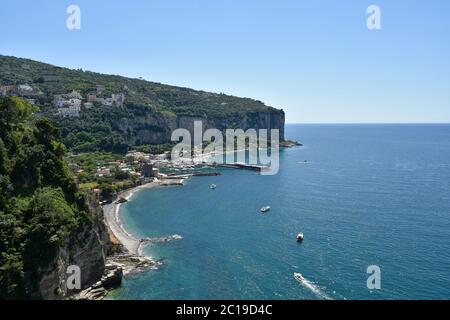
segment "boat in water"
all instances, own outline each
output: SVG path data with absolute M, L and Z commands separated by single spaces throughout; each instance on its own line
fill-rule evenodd
M 214 190 L 215 189 L 218 187 L 214 184 L 213 184 L 209 187 Z
M 301 283 L 302 282 L 305 280 L 301 273 L 294 273 L 294 277 L 297 281 Z
M 270 211 L 271 207 L 270 209 L 270 206 L 267 206 L 263 207 L 259 210 L 263 213 L 267 213 L 266 212 Z
M 296 238 L 297 240 L 297 242 L 302 242 L 304 239 L 304 234 L 303 233 L 299 233 Z

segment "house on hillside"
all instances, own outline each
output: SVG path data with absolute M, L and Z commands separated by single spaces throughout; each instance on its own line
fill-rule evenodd
M 60 108 L 58 108 L 58 115 L 62 116 L 63 117 L 79 117 L 80 109 L 80 105 L 69 105 L 68 107 Z
M 73 91 L 65 96 L 68 98 L 77 99 L 82 100 L 83 98 L 79 91 L 74 90 Z
M 125 97 L 123 93 L 118 93 L 120 94 L 112 94 L 111 98 L 112 100 L 113 105 L 120 107 L 122 107 L 125 100 Z
M 0 95 L 3 96 L 9 96 L 16 95 L 18 94 L 18 90 L 17 86 L 13 85 L 8 85 L 4 86 L 0 86 Z
M 26 84 L 22 84 L 18 86 L 17 91 L 18 89 L 18 94 L 23 96 L 27 96 L 35 94 L 33 89 L 30 85 Z
M 63 94 L 55 95 L 53 102 L 54 106 L 58 108 L 57 114 L 64 117 L 78 117 L 79 115 L 82 103 L 82 96 L 78 91 L 74 90 L 67 94 Z
M 96 94 L 92 93 L 87 95 L 87 101 L 93 103 L 95 102 L 100 104 L 104 106 L 113 106 L 122 107 L 124 103 L 125 99 L 125 95 L 123 93 L 113 94 L 112 93 L 111 97 L 105 98 L 98 97 Z
M 147 163 L 142 166 L 142 175 L 147 178 L 156 177 L 157 177 L 159 173 L 159 169 L 153 167 L 153 165 L 149 163 Z

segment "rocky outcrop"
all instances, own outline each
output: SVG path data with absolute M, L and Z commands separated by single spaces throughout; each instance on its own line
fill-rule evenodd
M 106 258 L 105 241 L 102 234 L 97 230 L 87 228 L 71 241 L 70 247 L 64 248 L 60 248 L 53 264 L 49 266 L 48 271 L 44 275 L 39 283 L 39 291 L 42 298 L 47 300 L 64 299 L 78 291 L 69 290 L 67 285 L 68 279 L 71 274 L 68 270 L 68 266 L 78 266 L 80 271 L 81 289 L 85 288 L 98 281 L 102 276 L 104 271 Z
M 238 128 L 243 130 L 254 129 L 258 130 L 261 129 L 278 129 L 281 142 L 285 137 L 284 133 L 285 119 L 285 115 L 284 111 L 274 109 L 273 111 L 263 112 L 256 112 L 248 113 L 243 116 L 239 115 L 213 118 L 208 118 L 181 116 L 177 117 L 177 128 L 184 128 L 190 131 L 192 137 L 194 133 L 194 121 L 203 121 L 203 131 L 212 128 L 219 129 L 217 130 L 236 129 Z
M 104 299 L 107 294 L 109 289 L 116 288 L 120 286 L 122 281 L 123 275 L 123 271 L 122 267 L 115 264 L 107 264 L 105 267 L 105 272 L 99 281 L 94 284 L 86 289 L 75 295 L 71 297 L 71 300 L 100 300 Z
M 76 266 L 80 269 L 81 291 L 99 281 L 104 274 L 106 258 L 110 246 L 109 237 L 103 219 L 103 211 L 97 206 L 93 206 L 91 212 L 93 217 L 92 221 L 84 223 L 79 232 L 66 241 L 67 245 L 59 248 L 55 258 L 51 264 L 42 273 L 43 275 L 38 285 L 39 294 L 42 299 L 51 300 L 65 299 L 80 291 L 80 290 L 69 290 L 67 284 L 69 277 L 74 273 L 70 272 L 69 266 Z
M 303 144 L 297 141 L 287 140 L 280 142 L 280 147 L 289 148 L 290 148 L 298 146 L 303 146 Z
M 203 127 L 203 131 L 213 128 L 217 129 L 221 131 L 228 129 L 235 129 L 237 128 L 245 130 L 252 129 L 278 129 L 281 142 L 285 139 L 284 127 L 285 125 L 285 115 L 284 111 L 274 109 L 266 112 L 254 112 L 248 113 L 243 116 L 239 114 L 222 117 L 199 117 L 179 115 L 180 116 L 165 116 L 150 111 L 144 115 L 138 116 L 131 118 L 121 118 L 115 123 L 114 127 L 131 145 L 150 144 L 159 144 L 171 142 L 171 135 L 174 130 L 180 128 L 186 129 L 190 132 L 192 138 L 194 133 L 194 121 L 202 121 Z
M 113 125 L 113 129 L 121 134 L 122 137 L 126 139 L 127 142 L 132 145 L 149 144 L 160 144 L 170 142 L 171 133 L 174 128 L 176 128 L 176 117 L 165 116 L 150 110 L 143 115 L 134 115 L 131 117 L 124 117 L 117 120 Z
M 151 258 L 126 252 L 120 253 L 110 257 L 108 260 L 108 264 L 111 264 L 121 268 L 124 276 L 137 273 L 146 271 L 152 269 L 157 269 L 161 266 L 161 262 L 156 261 Z
M 105 267 L 104 273 L 100 280 L 94 283 L 94 284 L 69 298 L 72 300 L 101 300 L 105 298 L 109 290 L 114 289 L 120 286 L 123 278 L 126 275 L 134 273 L 141 272 L 160 266 L 161 264 L 149 258 L 127 253 L 122 253 L 109 257 Z

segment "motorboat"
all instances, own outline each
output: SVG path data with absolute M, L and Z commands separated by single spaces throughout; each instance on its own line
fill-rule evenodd
M 303 233 L 299 233 L 296 238 L 298 242 L 302 242 L 304 239 L 304 234 Z
M 214 190 L 215 189 L 218 187 L 214 184 L 213 184 L 209 187 Z
M 301 283 L 302 282 L 305 280 L 301 273 L 294 273 L 294 277 L 297 281 Z
M 259 210 L 263 213 L 267 213 L 266 212 L 270 211 L 271 207 L 270 209 L 270 206 L 267 206 L 263 207 Z

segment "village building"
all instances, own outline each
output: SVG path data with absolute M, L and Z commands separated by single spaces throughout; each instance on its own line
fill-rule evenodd
M 111 174 L 111 170 L 108 168 L 99 168 L 98 170 L 97 168 L 96 176 L 101 177 L 106 176 L 110 176 Z
M 112 94 L 111 98 L 112 100 L 113 105 L 117 106 L 122 107 L 125 99 L 125 97 L 123 93 L 119 93 L 121 94 Z
M 104 106 L 115 106 L 122 107 L 124 103 L 125 99 L 125 95 L 122 93 L 116 94 L 112 94 L 111 97 L 106 98 L 98 97 L 97 94 L 92 93 L 87 95 L 87 101 L 93 103 L 98 103 Z
M 147 163 L 142 166 L 142 175 L 147 178 L 153 177 L 157 177 L 159 173 L 159 171 L 156 167 L 155 169 L 152 164 L 148 163 Z
M 78 91 L 74 90 L 72 92 L 66 95 L 68 99 L 69 98 L 82 100 L 83 99 L 81 94 Z
M 54 106 L 58 108 L 58 115 L 65 117 L 79 117 L 79 115 L 82 103 L 82 96 L 78 91 L 74 90 L 67 94 L 63 94 L 55 95 L 53 102 Z
M 87 101 L 93 103 L 93 102 L 97 102 L 97 98 L 96 94 L 88 94 L 87 97 Z
M 16 95 L 18 94 L 18 90 L 17 86 L 13 85 L 7 85 L 3 86 L 0 86 L 0 95 L 3 96 L 7 96 Z
M 126 156 L 126 158 L 131 158 L 139 162 L 147 162 L 149 159 L 150 161 L 150 155 L 142 152 L 136 151 L 129 151 Z
M 69 105 L 68 107 L 60 108 L 58 108 L 58 115 L 62 116 L 63 117 L 79 117 L 80 109 L 80 105 Z
M 99 102 L 104 106 L 113 106 L 113 102 L 111 98 L 102 98 L 98 100 L 100 101 Z
M 26 95 L 31 95 L 35 92 L 33 92 L 33 88 L 30 85 L 26 84 L 21 84 L 23 85 L 19 85 L 17 89 L 19 95 L 28 96 Z

